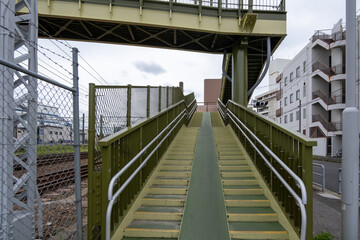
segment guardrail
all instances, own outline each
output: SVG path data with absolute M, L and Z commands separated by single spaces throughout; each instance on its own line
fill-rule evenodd
M 316 142 L 296 132 L 289 131 L 270 119 L 265 118 L 259 114 L 240 105 L 232 101 L 228 101 L 226 106 L 218 99 L 218 109 L 225 123 L 229 123 L 249 154 L 256 166 L 276 198 L 289 220 L 301 234 L 301 239 L 312 239 L 312 218 L 313 214 L 312 203 L 312 186 L 313 182 L 312 165 L 312 147 L 316 145 Z
M 338 193 L 341 194 L 342 194 L 342 185 L 341 187 L 342 183 L 341 185 L 342 181 L 342 169 L 341 167 L 338 171 Z M 359 183 L 359 187 L 360 189 L 360 185 Z M 359 195 L 359 199 L 360 201 L 360 197 Z M 359 173 L 360 175 L 360 170 Z
M 321 173 L 317 172 L 313 170 L 313 174 L 313 175 L 320 176 L 321 178 L 321 183 L 318 183 L 314 181 L 313 182 L 314 185 L 321 187 L 323 192 L 325 192 L 325 183 L 326 179 L 325 170 L 325 166 L 322 164 L 313 163 L 313 168 L 314 170 L 314 166 L 316 168 L 321 168 Z

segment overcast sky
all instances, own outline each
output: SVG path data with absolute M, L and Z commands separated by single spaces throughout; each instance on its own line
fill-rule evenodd
M 203 91 L 204 79 L 209 78 L 220 78 L 221 74 L 222 54 L 211 54 L 197 53 L 185 51 L 167 50 L 155 48 L 135 47 L 119 45 L 92 43 L 69 42 L 69 44 L 79 49 L 81 55 L 97 72 L 108 84 L 125 85 L 129 84 L 136 85 L 149 85 L 156 86 L 160 85 L 177 86 L 180 81 L 184 82 L 185 92 L 194 92 L 199 102 L 203 101 Z M 286 4 L 287 12 L 287 36 L 273 56 L 275 58 L 293 58 L 308 42 L 315 30 L 329 29 L 343 17 L 345 23 L 345 0 L 287 0 Z M 89 82 L 100 83 L 80 68 L 80 81 L 83 91 L 81 95 L 82 101 L 82 111 L 85 111 L 86 91 Z M 266 91 L 267 79 L 259 87 L 256 93 L 260 93 Z M 39 44 L 48 45 L 48 40 L 40 40 Z M 100 78 L 97 74 L 93 73 L 96 78 Z M 356 0 L 358 7 L 360 0 Z

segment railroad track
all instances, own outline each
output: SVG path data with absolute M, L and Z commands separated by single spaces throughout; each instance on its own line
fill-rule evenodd
M 40 194 L 42 194 L 48 192 L 53 191 L 61 187 L 63 187 L 73 183 L 75 179 L 74 168 L 69 168 L 71 169 L 67 169 L 56 172 L 51 173 L 38 176 L 37 181 L 38 189 Z M 82 165 L 80 170 L 81 178 L 82 179 L 87 177 L 88 175 L 88 166 L 86 165 Z

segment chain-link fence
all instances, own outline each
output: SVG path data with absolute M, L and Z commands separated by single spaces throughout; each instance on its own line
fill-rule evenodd
M 76 97 L 77 87 L 70 87 L 54 82 L 40 80 L 0 64 L 0 78 L 2 82 L 0 89 L 1 114 L 0 143 L 1 152 L 0 187 L 1 224 L 0 239 L 67 239 L 79 232 L 77 223 L 81 219 L 81 215 L 86 215 L 87 207 L 83 208 L 83 214 L 78 214 L 77 207 L 81 206 L 81 194 L 86 203 L 87 183 L 87 147 L 74 144 L 79 141 L 79 122 L 74 120 L 74 115 L 78 114 L 78 104 Z M 77 148 L 82 150 L 80 162 L 82 167 L 76 167 L 75 156 L 79 155 Z M 75 177 L 78 173 L 78 187 L 75 186 Z M 81 176 L 81 190 L 80 183 Z
M 101 220 L 99 206 L 102 196 L 97 194 L 102 186 L 98 182 L 102 177 L 101 173 L 102 167 L 102 158 L 100 148 L 97 143 L 102 139 L 114 134 L 121 135 L 132 126 L 137 125 L 144 121 L 153 121 L 152 117 L 159 114 L 159 112 L 167 110 L 171 106 L 185 99 L 182 92 L 179 87 L 174 87 L 130 86 L 96 86 L 90 83 L 89 92 L 89 181 L 89 193 L 93 194 L 89 199 L 89 209 L 98 209 L 98 211 L 89 212 L 88 233 L 91 239 L 99 239 L 101 230 L 99 226 L 101 225 Z M 131 150 L 122 145 L 120 148 L 128 154 Z M 152 130 L 156 130 L 162 126 L 154 126 Z M 125 144 L 129 144 L 132 140 L 128 140 Z M 194 99 L 189 97 L 189 101 Z
M 179 87 L 171 87 L 133 86 L 130 85 L 126 86 L 94 86 L 95 91 L 94 95 L 95 116 L 96 142 L 101 139 L 125 128 L 136 124 L 143 120 L 153 116 L 159 112 L 176 103 L 183 99 L 184 97 Z

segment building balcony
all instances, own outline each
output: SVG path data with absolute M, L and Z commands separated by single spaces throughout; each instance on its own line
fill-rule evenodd
M 325 93 L 320 90 L 317 90 L 313 92 L 312 100 L 313 98 L 313 100 L 317 98 L 318 98 L 322 99 L 325 103 L 327 105 L 340 104 L 344 104 L 345 102 L 345 94 L 342 93 L 343 91 L 343 89 L 340 89 L 341 93 L 339 94 L 338 95 L 330 96 L 329 95 Z
M 313 123 L 316 122 L 320 122 L 323 127 L 329 132 L 340 131 L 342 130 L 342 123 L 340 122 L 330 122 L 324 117 L 321 114 L 317 114 L 312 116 Z
M 281 89 L 277 91 L 276 94 L 276 100 L 279 101 L 281 99 L 282 95 L 282 89 Z
M 282 114 L 282 108 L 280 108 L 276 110 L 276 117 L 280 117 Z
M 283 76 L 283 74 L 280 74 L 276 79 L 276 83 L 280 82 L 282 80 Z

